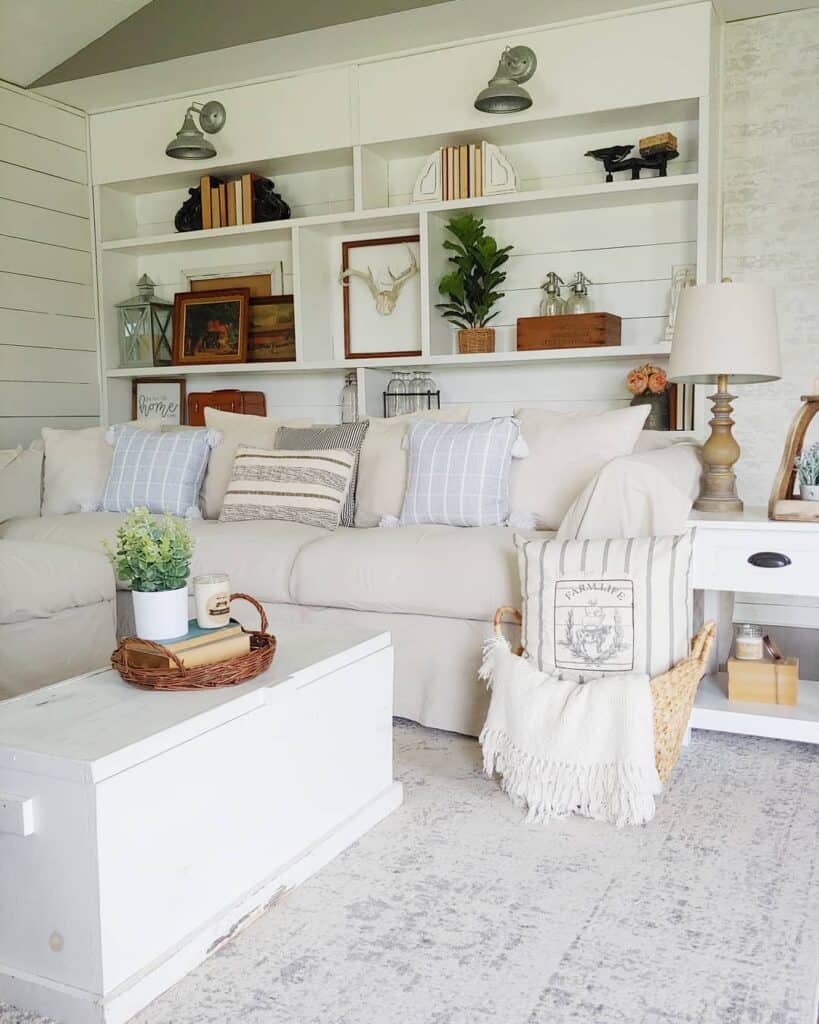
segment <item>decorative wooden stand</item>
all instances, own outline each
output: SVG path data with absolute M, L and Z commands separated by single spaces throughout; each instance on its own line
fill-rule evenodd
M 801 397 L 802 405 L 793 420 L 786 442 L 781 462 L 773 484 L 768 506 L 769 519 L 782 521 L 819 523 L 819 502 L 801 500 L 793 497 L 796 472 L 794 465 L 795 460 L 802 450 L 807 430 L 812 419 L 819 411 L 819 395 L 807 395 Z
M 719 375 L 716 393 L 709 396 L 712 406 L 711 432 L 702 449 L 704 465 L 700 494 L 694 504 L 694 510 L 726 514 L 735 514 L 742 512 L 743 504 L 738 497 L 736 487 L 736 475 L 732 469 L 740 454 L 740 448 L 733 436 L 732 401 L 736 398 L 727 391 L 727 375 Z

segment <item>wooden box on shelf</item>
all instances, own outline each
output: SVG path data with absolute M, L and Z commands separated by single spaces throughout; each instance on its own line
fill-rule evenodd
M 518 318 L 517 323 L 517 350 L 524 351 L 547 349 L 580 348 L 599 346 L 619 346 L 621 342 L 621 318 L 612 313 L 590 313 Z
M 788 705 L 793 706 L 797 704 L 799 683 L 799 663 L 797 658 L 784 658 L 779 661 L 765 660 L 742 660 L 730 657 L 727 664 L 728 670 L 728 696 L 730 701 L 740 701 Z

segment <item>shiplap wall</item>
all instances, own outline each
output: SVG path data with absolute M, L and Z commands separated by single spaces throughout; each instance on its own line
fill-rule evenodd
M 98 423 L 99 402 L 89 189 L 87 182 L 86 123 L 84 115 L 0 82 L 0 449 L 26 443 L 37 437 L 43 425 L 78 427 Z

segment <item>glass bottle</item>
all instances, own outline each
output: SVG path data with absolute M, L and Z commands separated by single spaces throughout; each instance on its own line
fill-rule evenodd
M 419 369 L 412 374 L 409 384 L 409 403 L 412 409 L 408 411 L 416 412 L 425 411 L 428 407 L 428 399 L 425 393 L 427 389 L 425 381 L 425 374 L 423 370 Z
M 411 371 L 406 371 L 401 374 L 404 385 L 404 391 L 399 403 L 400 405 L 400 413 L 406 415 L 415 411 L 413 403 L 413 399 L 410 395 L 412 388 L 412 377 L 413 375 Z
M 562 315 L 565 311 L 565 303 L 560 294 L 560 286 L 565 283 L 555 272 L 551 271 L 547 274 L 546 280 L 541 287 L 545 293 L 540 305 L 540 316 L 549 316 Z
M 406 386 L 404 381 L 403 374 L 398 371 L 393 371 L 393 375 L 387 386 L 387 397 L 385 413 L 387 417 L 397 416 L 403 413 L 406 400 Z
M 592 283 L 583 273 L 582 271 L 578 271 L 570 286 L 571 292 L 566 302 L 565 312 L 568 314 L 582 314 L 591 312 L 592 308 L 588 293 L 588 284 Z
M 341 401 L 341 419 L 342 423 L 348 423 L 358 421 L 358 398 L 357 375 L 355 371 L 345 374 L 345 383 L 342 390 Z

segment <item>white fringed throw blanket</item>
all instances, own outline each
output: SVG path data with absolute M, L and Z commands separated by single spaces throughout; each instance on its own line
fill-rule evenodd
M 490 709 L 480 737 L 486 774 L 500 774 L 502 787 L 515 803 L 528 809 L 527 822 L 541 822 L 574 813 L 622 826 L 650 822 L 655 812 L 654 796 L 662 790 L 654 762 L 653 710 L 648 675 L 617 675 L 582 684 L 541 673 L 526 660 L 513 654 L 505 638 L 495 637 L 486 642 L 481 674 L 491 689 Z

